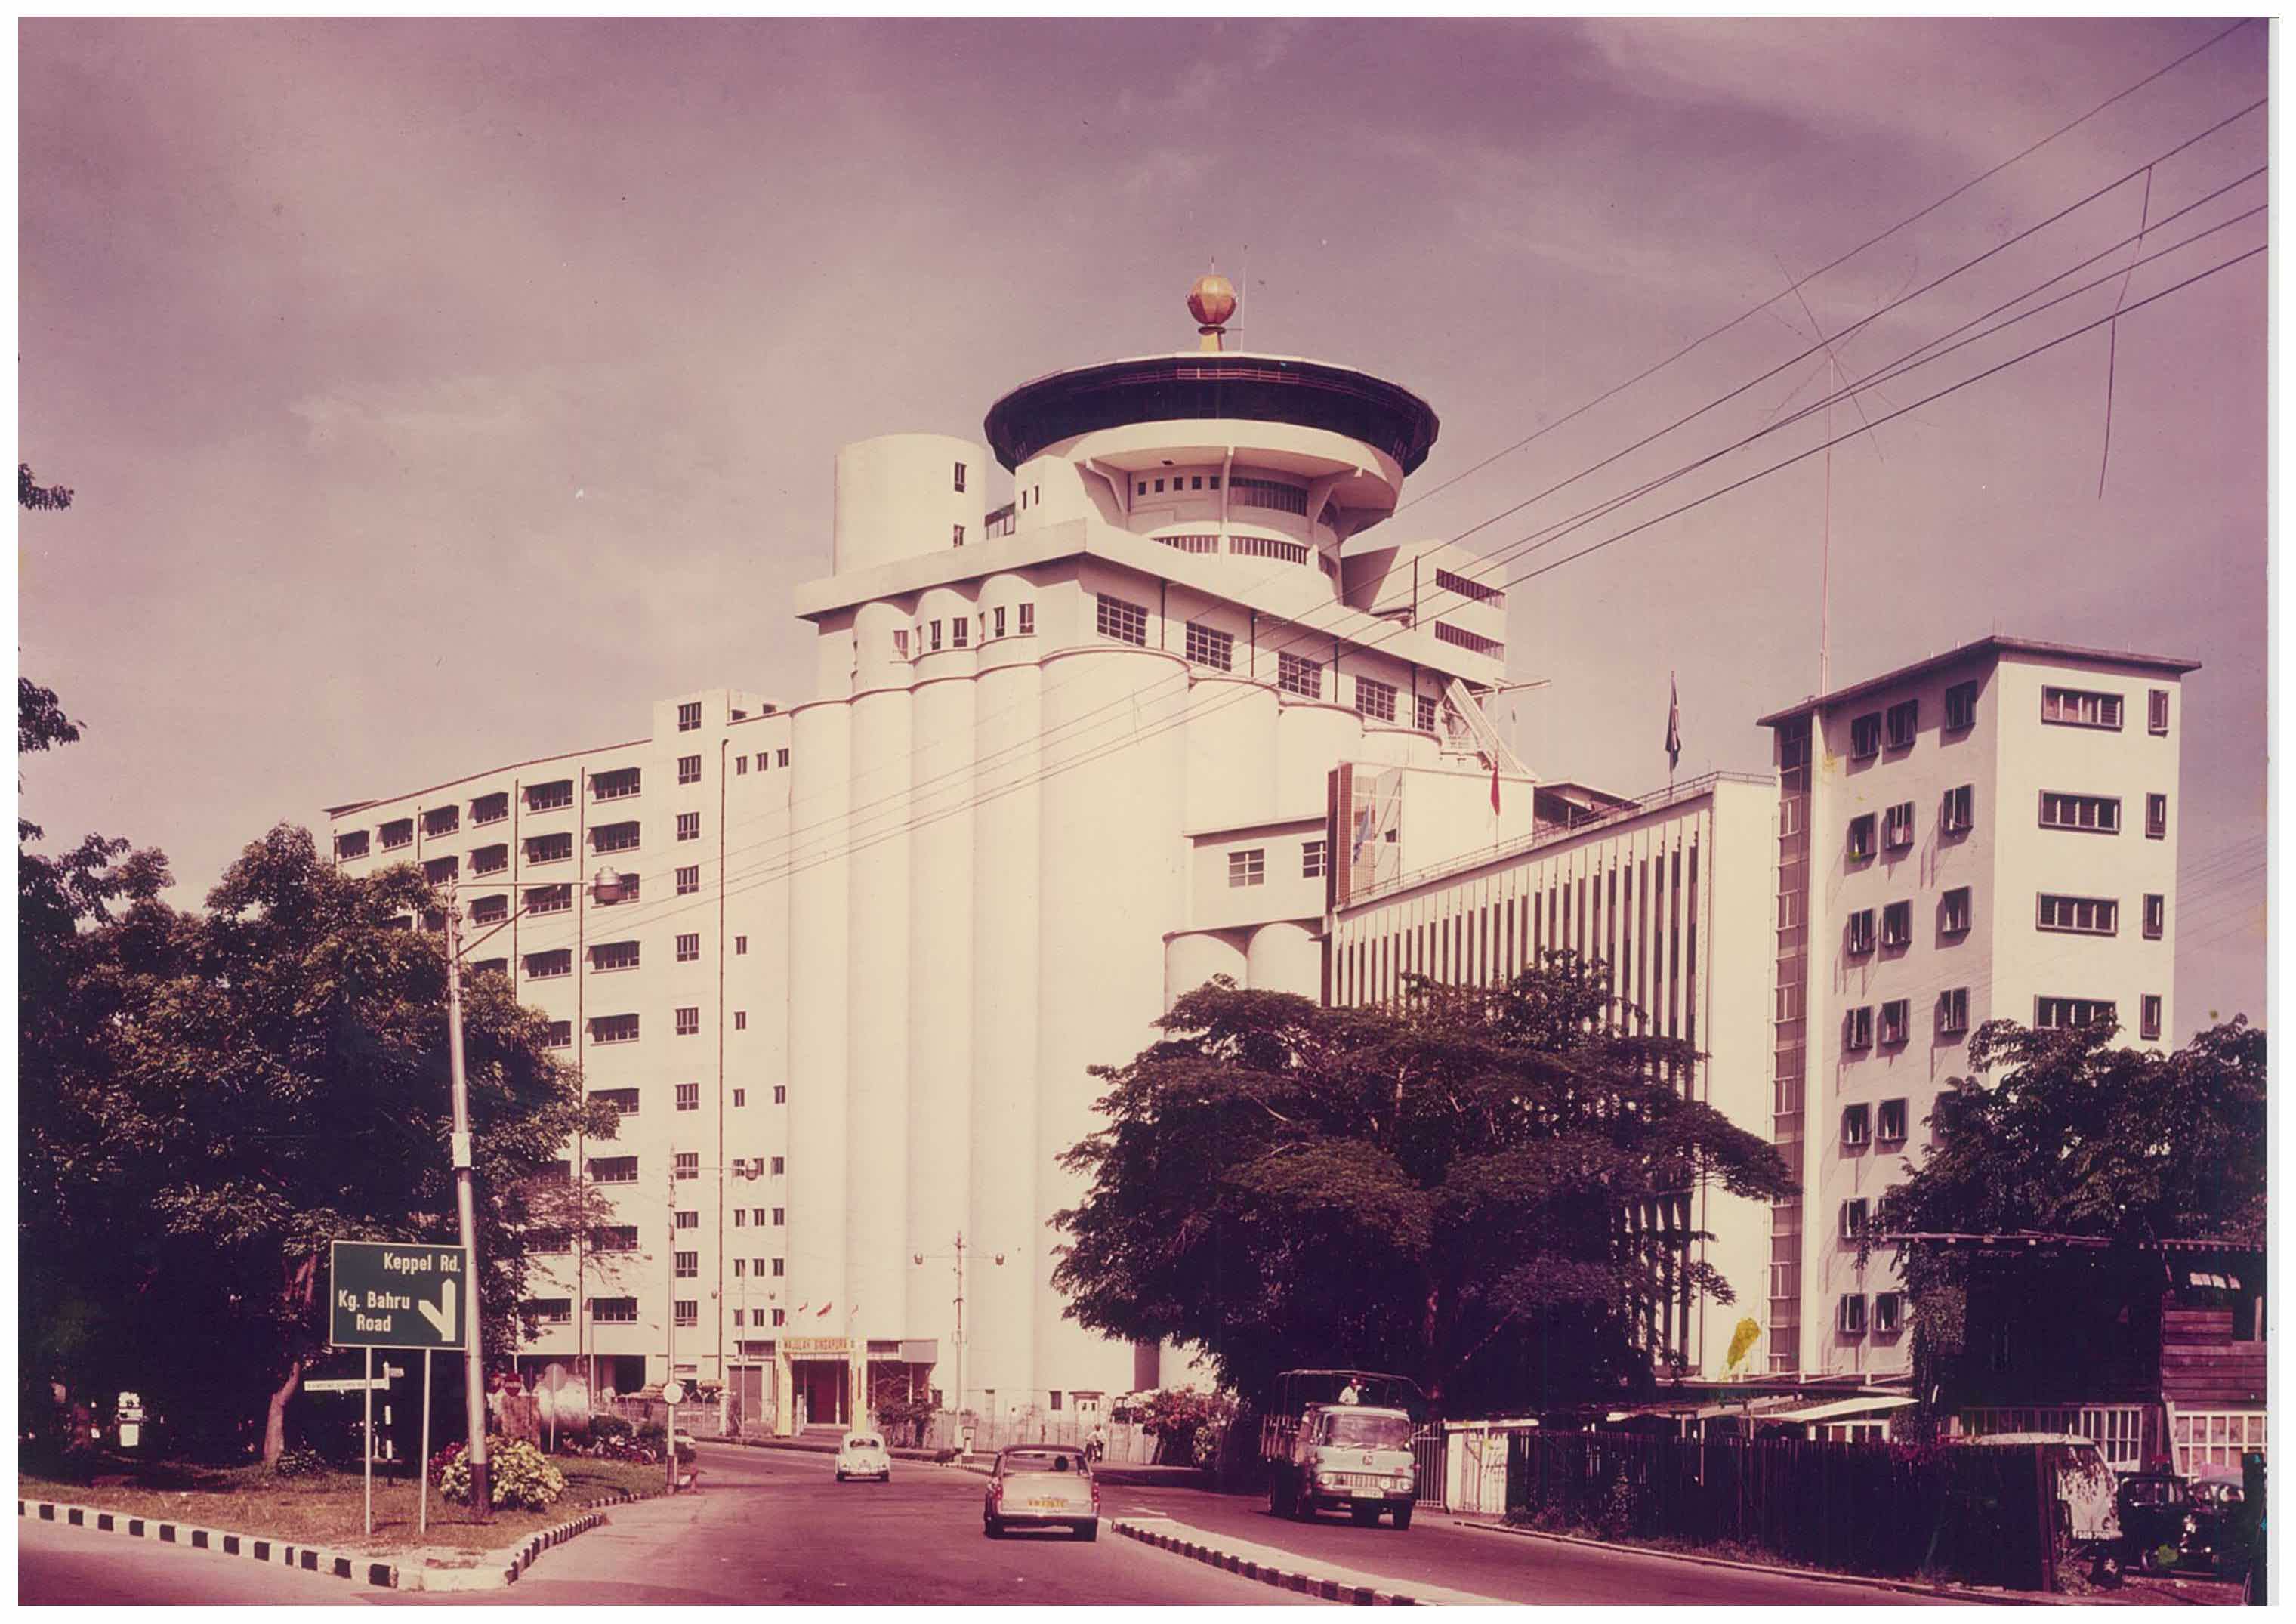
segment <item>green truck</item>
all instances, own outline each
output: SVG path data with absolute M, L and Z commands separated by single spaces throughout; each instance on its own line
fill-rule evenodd
M 1357 1525 L 1372 1526 L 1387 1514 L 1398 1530 L 1409 1528 L 1415 1502 L 1414 1439 L 1424 1398 L 1415 1383 L 1401 1376 L 1357 1370 L 1293 1370 L 1278 1376 L 1270 1407 L 1260 1422 L 1260 1455 L 1268 1471 L 1270 1514 L 1309 1521 L 1326 1509 L 1346 1509 Z

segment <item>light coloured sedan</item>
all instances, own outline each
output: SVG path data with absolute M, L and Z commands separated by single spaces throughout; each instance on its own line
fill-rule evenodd
M 873 1479 L 890 1483 L 890 1457 L 882 1439 L 872 1433 L 856 1431 L 847 1434 L 841 1442 L 836 1463 L 836 1480 L 840 1482 L 855 1478 Z
M 1090 1541 L 1097 1538 L 1101 1500 L 1099 1489 L 1080 1450 L 1046 1446 L 1014 1446 L 1000 1451 L 985 1492 L 983 1516 L 985 1535 L 1000 1538 L 1010 1527 L 1067 1526 L 1079 1538 Z

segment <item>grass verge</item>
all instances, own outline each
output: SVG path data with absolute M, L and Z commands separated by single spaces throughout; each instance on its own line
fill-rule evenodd
M 566 1478 L 566 1492 L 556 1504 L 542 1511 L 497 1509 L 491 1522 L 478 1523 L 466 1505 L 447 1502 L 434 1487 L 430 1494 L 428 1534 L 418 1528 L 420 1485 L 413 1479 L 375 1478 L 373 1537 L 363 1534 L 363 1479 L 356 1471 L 283 1480 L 257 1465 L 221 1468 L 160 1461 L 112 1461 L 88 1483 L 60 1481 L 20 1472 L 20 1497 L 75 1504 L 313 1546 L 379 1554 L 426 1547 L 474 1553 L 507 1546 L 575 1516 L 583 1502 L 617 1490 L 645 1495 L 661 1491 L 664 1473 L 660 1466 L 552 1457 Z

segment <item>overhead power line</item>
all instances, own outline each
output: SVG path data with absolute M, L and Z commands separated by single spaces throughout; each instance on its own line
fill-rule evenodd
M 1974 188 L 2062 137 L 2111 107 L 2168 75 L 2257 20 L 2244 19 L 2104 100 L 2005 160 L 1953 189 L 1943 196 L 1815 269 L 1778 293 L 1757 304 L 1568 413 L 1445 480 L 1414 494 L 1403 506 L 1431 497 L 1553 432 L 1729 332 L 1791 293 L 1845 264 L 1873 247 L 1943 209 Z
M 966 800 L 860 839 L 824 841 L 825 849 L 756 869 L 724 887 L 721 895 L 735 896 L 855 855 L 925 826 L 1037 785 L 1057 771 L 1073 770 L 1185 724 L 1193 709 L 1185 688 L 1177 693 L 1177 715 L 1168 720 L 1154 720 L 1104 744 L 1080 748 L 1073 759 L 1059 761 Z M 2049 352 L 2113 319 L 2123 319 L 2267 250 L 2260 244 L 2203 269 L 2128 306 L 2115 316 L 2103 317 L 2044 341 L 1874 420 L 1877 427 Z M 1733 493 L 1820 453 L 1828 446 L 1868 431 L 1865 425 L 1812 446 L 1664 513 L 1614 533 L 1576 552 L 1509 578 L 1502 584 L 1509 587 L 1549 573 Z M 654 916 L 657 920 L 716 906 L 718 896 L 705 894 Z M 1226 698 L 1214 705 L 1239 701 Z

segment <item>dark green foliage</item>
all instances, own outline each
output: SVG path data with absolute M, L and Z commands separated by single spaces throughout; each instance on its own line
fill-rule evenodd
M 1687 1253 L 1695 1235 L 1634 1234 L 1626 1219 L 1647 1202 L 1710 1178 L 1730 1192 L 1767 1198 L 1792 1189 L 1788 1170 L 1770 1146 L 1678 1090 L 1696 1056 L 1678 1042 L 1620 1035 L 1598 967 L 1553 954 L 1504 989 L 1426 988 L 1401 1012 L 1333 1008 L 1218 981 L 1182 997 L 1161 1024 L 1167 1037 L 1124 1067 L 1102 1069 L 1109 1127 L 1069 1152 L 1065 1164 L 1092 1180 L 1083 1202 L 1054 1220 L 1069 1238 L 1056 1276 L 1078 1320 L 1111 1335 L 1201 1345 L 1226 1385 L 1253 1398 L 1285 1367 L 1348 1365 L 1414 1375 L 1440 1407 L 1542 1405 L 1648 1382 L 1651 1361 L 1633 1333 L 1636 1315 L 1672 1283 L 1729 1300 L 1729 1284 Z
M 2266 1215 L 2267 1035 L 2238 1019 L 2202 1032 L 2173 1054 L 2115 1047 L 2111 1023 L 2069 1030 L 2031 1030 L 2005 1021 L 1987 1023 L 1970 1040 L 1972 1077 L 1937 1103 L 1942 1140 L 1883 1202 L 1876 1232 L 2000 1234 L 2022 1231 L 2096 1237 L 2136 1246 L 2159 1240 L 2206 1238 L 2262 1246 Z M 1925 1384 L 1959 1349 L 1970 1283 L 1964 1258 L 1942 1246 L 1907 1243 L 1899 1256 L 1913 1308 L 1914 1356 Z M 2026 1288 L 2054 1301 L 2121 1300 L 2100 1278 L 2159 1274 L 2157 1261 L 2094 1251 L 2031 1261 Z
M 308 832 L 283 825 L 246 849 L 196 915 L 159 902 L 165 865 L 102 841 L 58 862 L 24 857 L 20 1135 L 21 1359 L 28 1374 L 62 1375 L 78 1391 L 141 1390 L 189 1445 L 233 1454 L 257 1442 L 275 1460 L 286 1442 L 283 1412 L 309 1362 L 325 1351 L 325 1243 L 332 1238 L 455 1239 L 449 1140 L 445 961 L 441 938 L 399 925 L 441 903 L 412 867 L 353 879 L 321 859 Z M 523 1232 L 559 1195 L 538 1180 L 577 1130 L 611 1137 L 613 1112 L 586 1106 L 575 1079 L 546 1052 L 542 1018 L 518 1006 L 502 978 L 475 977 L 464 997 L 488 1351 L 507 1356 L 524 1282 Z
M 29 465 L 20 463 L 20 507 L 32 510 L 62 510 L 70 507 L 74 495 L 70 489 L 60 485 L 45 487 L 39 485 Z
M 283 1478 L 324 1477 L 331 1471 L 329 1463 L 318 1449 L 307 1446 L 299 1446 L 283 1451 L 270 1469 L 275 1475 Z

